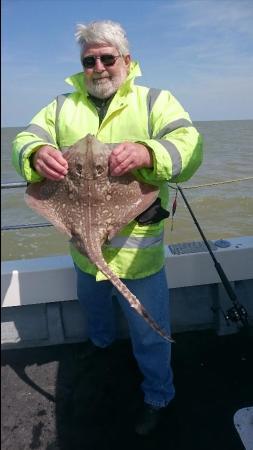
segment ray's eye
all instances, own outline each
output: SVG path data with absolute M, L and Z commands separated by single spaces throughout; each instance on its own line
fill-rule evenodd
M 82 165 L 81 164 L 77 164 L 76 167 L 76 171 L 78 175 L 81 175 L 82 171 Z
M 101 165 L 97 165 L 96 167 L 96 171 L 97 175 L 101 175 L 102 174 L 104 170 L 102 166 Z

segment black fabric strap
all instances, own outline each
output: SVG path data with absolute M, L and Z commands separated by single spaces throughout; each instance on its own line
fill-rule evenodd
M 142 225 L 146 225 L 155 223 L 159 222 L 164 219 L 169 217 L 170 213 L 165 209 L 161 206 L 161 199 L 158 197 L 153 204 L 142 213 L 135 218 L 135 219 L 138 223 Z

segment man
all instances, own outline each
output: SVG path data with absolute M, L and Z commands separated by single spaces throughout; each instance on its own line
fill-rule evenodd
M 125 283 L 163 329 L 170 333 L 168 292 L 164 269 L 163 223 L 161 211 L 167 206 L 168 198 L 167 182 L 181 182 L 189 179 L 200 165 L 202 157 L 202 141 L 189 116 L 178 102 L 169 92 L 135 85 L 133 80 L 141 74 L 138 64 L 132 61 L 125 32 L 119 24 L 109 21 L 103 21 L 77 26 L 76 37 L 81 49 L 81 61 L 84 71 L 65 80 L 74 87 L 76 91 L 58 97 L 35 116 L 27 128 L 16 137 L 13 147 L 13 163 L 17 171 L 30 182 L 36 182 L 45 177 L 52 180 L 60 180 L 67 174 L 68 165 L 60 150 L 70 146 L 90 132 L 104 143 L 117 143 L 109 158 L 109 169 L 112 176 L 120 176 L 129 171 L 133 171 L 137 178 L 160 187 L 161 209 L 146 220 L 144 214 L 141 221 L 137 219 L 125 227 L 103 250 L 104 257 L 112 269 Z M 136 424 L 136 432 L 142 435 L 148 434 L 157 426 L 163 410 L 170 404 L 175 394 L 170 363 L 171 346 L 148 326 L 130 307 L 120 294 L 116 293 L 120 304 L 127 319 L 134 354 L 143 377 L 142 389 L 144 394 L 143 408 Z M 76 267 L 78 298 L 87 318 L 89 337 L 94 346 L 105 348 L 114 341 L 116 334 L 112 303 L 113 287 L 87 258 L 71 246 L 70 250 Z

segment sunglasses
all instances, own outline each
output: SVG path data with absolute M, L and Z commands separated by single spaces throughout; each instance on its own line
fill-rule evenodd
M 121 55 L 117 55 L 117 56 L 110 54 L 106 54 L 99 56 L 95 56 L 91 55 L 83 58 L 82 60 L 82 64 L 84 68 L 94 68 L 96 64 L 96 60 L 99 59 L 103 65 L 107 67 L 109 66 L 113 66 L 118 58 L 122 56 Z

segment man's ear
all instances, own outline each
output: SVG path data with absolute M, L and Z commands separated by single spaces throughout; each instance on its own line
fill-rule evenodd
M 123 57 L 125 62 L 126 66 L 129 68 L 131 61 L 131 57 L 129 53 L 128 55 L 126 55 Z

